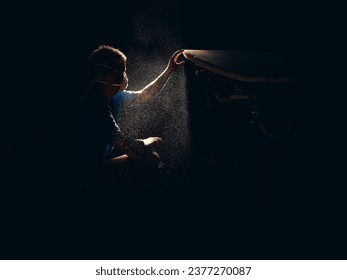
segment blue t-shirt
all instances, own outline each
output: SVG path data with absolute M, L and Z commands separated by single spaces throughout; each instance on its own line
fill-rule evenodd
M 113 145 L 114 142 L 119 139 L 123 139 L 123 134 L 117 122 L 122 110 L 140 95 L 138 93 L 131 91 L 121 91 L 112 98 L 111 104 L 109 104 L 100 96 L 92 92 L 85 95 L 80 104 L 78 139 L 79 158 L 87 171 L 95 170 L 103 160 L 106 160 L 121 154 L 121 152 L 116 150 Z
M 121 114 L 124 109 L 125 108 L 131 104 L 135 99 L 139 97 L 139 93 L 134 91 L 131 91 L 126 90 L 118 92 L 116 95 L 113 96 L 112 101 L 112 106 L 113 114 L 116 120 L 119 121 L 120 121 Z

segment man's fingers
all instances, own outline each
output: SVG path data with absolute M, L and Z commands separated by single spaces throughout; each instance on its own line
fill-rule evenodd
M 177 61 L 179 57 L 183 54 L 184 50 L 185 49 L 182 49 L 177 51 L 173 54 L 172 58 L 173 62 L 178 65 L 181 65 L 185 63 L 185 61 L 181 61 L 179 62 Z
M 177 50 L 173 55 L 173 56 L 177 56 L 183 53 L 184 51 L 184 49 L 179 49 L 181 50 Z
M 178 63 L 176 61 L 176 63 L 178 66 L 182 65 L 186 63 L 185 61 L 182 61 Z

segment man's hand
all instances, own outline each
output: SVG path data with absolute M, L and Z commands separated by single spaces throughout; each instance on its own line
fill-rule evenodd
M 141 139 L 135 139 L 130 145 L 128 151 L 128 155 L 131 157 L 139 157 L 144 155 L 150 150 L 151 146 L 157 143 L 159 143 L 163 141 L 162 138 L 158 137 L 147 137 L 149 138 Z
M 183 60 L 179 62 L 178 63 L 178 59 L 183 53 L 184 49 L 182 49 L 175 52 L 170 59 L 167 69 L 170 73 L 174 72 L 175 71 L 180 67 L 185 64 L 185 61 Z
M 153 145 L 151 144 L 159 143 L 163 142 L 163 139 L 159 137 L 149 137 L 145 139 L 135 139 L 135 141 L 137 140 L 141 140 L 146 147 Z

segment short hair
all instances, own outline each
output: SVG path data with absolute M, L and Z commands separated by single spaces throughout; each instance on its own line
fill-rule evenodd
M 92 78 L 96 75 L 103 75 L 107 74 L 110 69 L 106 67 L 100 67 L 100 65 L 104 65 L 108 66 L 113 69 L 117 69 L 118 71 L 123 72 L 125 68 L 127 58 L 123 52 L 118 49 L 108 45 L 100 45 L 94 50 L 93 50 L 88 59 L 88 73 Z

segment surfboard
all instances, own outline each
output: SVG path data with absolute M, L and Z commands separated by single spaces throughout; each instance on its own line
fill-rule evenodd
M 290 66 L 288 62 L 280 56 L 274 53 L 261 51 L 237 50 L 198 50 L 188 49 L 183 52 L 184 57 L 198 66 L 202 68 L 228 78 L 244 82 L 257 83 L 289 83 L 293 81 L 293 78 L 290 72 Z

